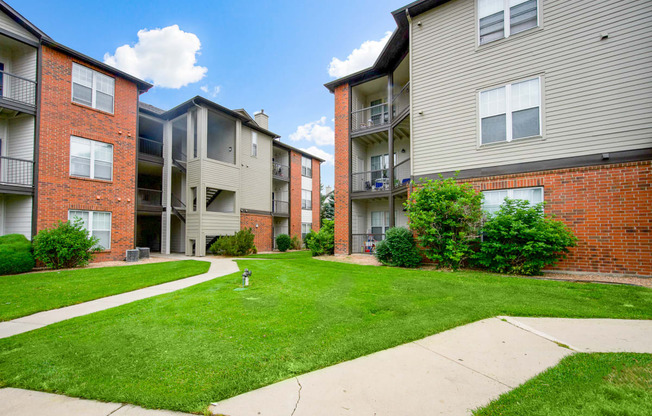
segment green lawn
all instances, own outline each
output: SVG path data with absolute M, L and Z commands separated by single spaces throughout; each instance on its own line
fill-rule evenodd
M 579 354 L 567 357 L 560 364 L 532 379 L 516 389 L 504 395 L 484 408 L 473 412 L 477 416 L 491 416 L 495 415 L 512 416 L 591 416 L 598 415 L 647 416 L 652 414 L 652 355 L 646 354 L 612 353 L 614 354 Z
M 204 273 L 209 269 L 211 263 L 186 259 L 185 261 L 154 263 L 139 265 L 83 269 L 0 276 L 0 321 L 5 321 L 47 310 L 54 309 L 146 287 Z
M 250 289 L 234 292 L 241 282 L 240 272 L 172 293 L 159 296 L 63 322 L 35 331 L 0 340 L 0 385 L 47 391 L 100 400 L 134 403 L 145 407 L 200 412 L 210 403 L 300 374 L 421 338 L 454 327 L 496 315 L 623 318 L 652 319 L 652 290 L 639 287 L 574 283 L 515 278 L 476 272 L 457 272 L 419 271 L 338 263 L 311 259 L 304 253 L 290 253 L 266 260 L 241 260 L 239 266 L 253 271 Z

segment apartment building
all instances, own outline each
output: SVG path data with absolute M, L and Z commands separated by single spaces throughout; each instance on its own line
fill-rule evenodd
M 20 233 L 30 238 L 40 230 L 54 225 L 60 220 L 82 218 L 88 231 L 98 238 L 104 250 L 96 258 L 101 261 L 124 258 L 125 250 L 134 247 L 136 180 L 136 145 L 139 95 L 148 90 L 151 85 L 58 43 L 34 26 L 4 2 L 0 1 L 0 234 Z
M 535 0 L 419 0 L 393 12 L 397 27 L 375 64 L 370 68 L 325 84 L 335 97 L 336 253 L 373 252 L 374 242 L 383 238 L 386 228 L 407 223 L 402 204 L 414 183 L 423 178 L 451 177 L 457 170 L 459 180 L 466 181 L 485 194 L 485 211 L 496 211 L 505 197 L 546 203 L 544 210 L 566 223 L 580 239 L 577 247 L 555 268 L 570 271 L 652 275 L 652 85 L 650 79 L 652 40 L 652 3 L 638 0 L 610 2 Z
M 310 229 L 319 230 L 320 159 L 279 141 L 279 136 L 268 130 L 269 118 L 262 110 L 252 117 L 243 109 L 232 110 L 198 96 L 167 111 L 140 103 L 138 154 L 137 243 L 141 246 L 146 246 L 164 253 L 181 252 L 188 255 L 203 256 L 217 237 L 232 234 L 243 228 L 251 228 L 255 235 L 255 243 L 259 251 L 272 251 L 277 234 L 288 234 L 303 237 Z
M 280 142 L 277 135 L 268 130 L 267 115 L 262 111 L 253 118 L 244 110 L 230 110 L 198 96 L 168 111 L 139 103 L 139 96 L 153 86 L 56 42 L 0 0 L 0 234 L 22 233 L 28 238 L 60 221 L 81 218 L 90 234 L 98 238 L 103 249 L 95 258 L 99 261 L 124 259 L 126 249 L 144 246 L 167 253 L 176 252 L 204 256 L 208 245 L 216 238 L 249 227 L 255 231 L 258 250 L 272 250 L 275 235 L 285 233 L 300 236 L 312 229 L 319 230 L 319 207 L 320 159 Z

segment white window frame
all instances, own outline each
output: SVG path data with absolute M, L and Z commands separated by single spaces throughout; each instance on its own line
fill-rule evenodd
M 74 100 L 73 85 L 75 83 L 91 89 L 91 108 L 111 114 L 115 114 L 115 78 L 102 73 L 75 62 L 73 62 L 73 69 L 71 75 L 71 101 L 84 106 L 89 107 L 88 104 L 79 102 Z M 112 106 L 112 110 L 108 111 L 97 107 L 97 96 L 98 86 L 102 77 L 104 77 L 112 80 L 113 86 L 111 96 L 113 100 Z M 75 65 L 76 66 L 83 68 L 92 72 L 92 77 L 91 86 L 85 85 L 75 81 L 74 72 Z M 105 94 L 109 95 L 107 92 L 99 91 Z
M 112 233 L 112 212 L 106 211 L 100 211 L 78 210 L 72 210 L 72 209 L 68 211 L 68 220 L 72 222 L 74 218 L 72 213 L 80 212 L 85 213 L 89 213 L 89 228 L 85 228 L 88 232 L 91 237 L 94 231 L 108 231 L 109 235 L 108 239 L 109 243 L 109 247 L 102 246 L 103 250 L 107 251 L 111 249 Z M 109 229 L 107 230 L 102 229 L 98 230 L 94 230 L 94 217 L 95 213 L 109 214 Z
M 302 203 L 301 205 L 303 210 L 312 210 L 312 192 L 313 191 L 309 190 L 302 189 Z
M 480 43 L 480 21 L 479 6 L 480 0 L 476 0 L 475 10 L 476 22 L 476 39 L 478 47 L 486 45 L 493 44 L 494 42 L 509 38 L 511 35 L 511 17 L 509 12 L 510 8 L 510 0 L 503 0 L 503 9 L 504 17 L 503 24 L 504 36 L 505 37 L 484 43 Z M 515 33 L 516 34 L 524 33 L 541 27 L 541 0 L 537 0 L 537 23 L 534 27 Z
M 301 171 L 302 176 L 310 178 L 312 178 L 312 159 L 304 156 L 302 156 Z
M 514 191 L 533 190 L 537 189 L 541 190 L 541 201 L 536 203 L 529 201 L 531 206 L 545 201 L 545 192 L 544 187 L 540 186 L 535 187 L 528 187 L 514 188 L 502 189 L 490 190 L 482 191 L 483 195 L 494 192 L 503 192 L 507 191 L 507 195 L 505 198 L 522 200 L 519 198 L 514 198 Z M 504 203 L 504 199 L 499 206 L 500 207 Z M 483 204 L 482 209 L 485 210 L 484 203 Z
M 305 240 L 306 235 L 310 233 L 312 230 L 312 223 L 301 223 L 301 239 L 304 240 Z
M 253 131 L 252 130 L 251 143 L 251 156 L 253 157 L 257 157 L 258 155 L 258 136 L 257 132 Z
M 113 181 L 114 161 L 113 154 L 114 156 L 114 145 L 110 143 L 107 143 L 85 138 L 76 136 L 70 136 L 69 155 L 69 175 L 75 177 L 106 181 Z M 89 176 L 84 176 L 77 174 L 72 174 L 72 144 L 73 140 L 86 141 L 90 143 L 90 169 Z M 111 149 L 111 175 L 110 179 L 102 178 L 95 178 L 95 143 L 100 143 L 104 145 L 109 145 Z
M 542 138 L 544 129 L 543 116 L 543 99 L 544 81 L 542 76 L 536 76 L 518 80 L 510 83 L 486 88 L 478 91 L 477 96 L 477 105 L 478 141 L 477 143 L 478 147 L 495 145 L 497 144 L 534 138 Z M 512 108 L 511 86 L 517 84 L 533 80 L 537 79 L 539 84 L 539 95 L 538 99 L 539 119 L 539 133 L 535 135 L 513 139 L 512 112 L 524 109 L 514 110 Z M 501 88 L 505 88 L 506 140 L 497 142 L 485 143 L 482 142 L 482 119 L 492 116 L 483 117 L 481 112 L 482 100 L 482 93 L 494 90 Z

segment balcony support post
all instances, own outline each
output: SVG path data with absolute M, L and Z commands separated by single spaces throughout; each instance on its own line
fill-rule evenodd
M 395 186 L 394 183 L 394 146 L 392 122 L 393 115 L 392 114 L 392 105 L 393 75 L 391 71 L 388 75 L 387 95 L 388 99 L 388 134 L 388 148 L 389 153 L 388 160 L 388 169 L 389 189 L 393 190 Z M 389 201 L 389 228 L 394 227 L 395 223 L 394 206 L 394 199 L 390 192 Z

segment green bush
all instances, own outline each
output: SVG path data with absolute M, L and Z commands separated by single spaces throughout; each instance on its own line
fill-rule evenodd
M 43 263 L 47 267 L 52 269 L 71 268 L 86 265 L 91 261 L 95 253 L 103 250 L 98 245 L 99 239 L 88 234 L 82 219 L 78 218 L 74 222 L 66 221 L 59 221 L 57 225 L 50 229 L 42 229 L 34 238 L 34 254 L 35 258 Z
M 276 245 L 279 251 L 284 252 L 286 252 L 292 245 L 292 240 L 289 235 L 285 234 L 281 234 L 276 237 Z
M 314 238 L 317 233 L 313 230 L 312 229 L 309 233 L 308 232 L 304 238 L 303 242 L 305 246 L 305 248 L 309 249 L 309 245 L 310 241 Z
M 302 248 L 301 241 L 298 235 L 294 235 L 291 239 L 291 248 L 294 250 L 299 250 Z
M 410 229 L 416 233 L 418 242 L 427 257 L 438 265 L 455 269 L 459 268 L 468 258 L 472 253 L 473 241 L 476 237 L 482 215 L 481 205 L 484 196 L 467 183 L 457 183 L 455 178 L 444 179 L 440 174 L 440 179 L 435 181 L 431 180 L 422 181 L 417 185 L 406 203 L 407 213 L 409 220 Z
M 528 201 L 506 199 L 496 214 L 491 215 L 483 227 L 483 239 L 478 253 L 474 256 L 477 263 L 495 272 L 531 275 L 541 274 L 543 268 L 556 262 L 565 256 L 569 247 L 575 246 L 577 239 L 564 223 L 545 216 L 543 210 L 543 203 L 530 207 Z
M 249 227 L 237 232 L 232 236 L 224 236 L 219 238 L 213 243 L 209 249 L 212 253 L 221 255 L 232 256 L 243 256 L 251 254 L 255 254 L 257 250 L 254 243 L 255 236 Z
M 383 264 L 392 266 L 413 268 L 418 266 L 421 262 L 421 257 L 412 233 L 408 229 L 401 227 L 394 227 L 387 230 L 385 238 L 376 245 L 375 257 Z
M 8 234 L 10 235 L 0 236 L 0 275 L 14 274 L 28 272 L 32 270 L 35 264 L 34 258 L 32 252 L 32 244 L 23 234 Z
M 307 246 L 311 250 L 312 256 L 326 255 L 334 253 L 334 222 L 330 220 L 324 220 L 324 224 L 318 233 L 312 232 L 306 235 Z M 312 236 L 308 239 L 308 235 Z

